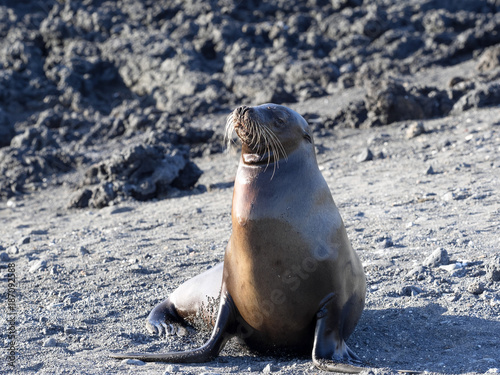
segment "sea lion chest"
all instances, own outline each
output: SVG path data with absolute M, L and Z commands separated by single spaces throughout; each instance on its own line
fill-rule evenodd
M 240 164 L 235 183 L 232 212 L 233 231 L 225 257 L 225 283 L 243 319 L 253 328 L 274 342 L 293 345 L 311 334 L 311 324 L 320 301 L 333 287 L 333 264 L 338 256 L 332 249 L 330 241 L 334 236 L 335 228 L 342 225 L 328 188 L 315 163 L 311 165 L 293 160 L 281 165 L 277 172 L 271 167 L 250 167 Z

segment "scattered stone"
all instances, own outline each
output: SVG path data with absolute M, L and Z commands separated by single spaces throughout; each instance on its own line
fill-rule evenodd
M 452 192 L 448 192 L 446 193 L 442 196 L 442 200 L 447 201 L 451 201 L 455 199 L 456 199 L 456 195 Z
M 68 205 L 68 208 L 84 208 L 89 206 L 89 202 L 92 197 L 93 194 L 92 190 L 86 188 L 82 188 L 84 189 L 79 190 L 73 194 L 70 198 Z
M 462 267 L 464 266 L 460 263 L 451 263 L 453 264 L 443 265 L 439 266 L 439 268 L 451 273 L 455 271 L 456 270 L 464 268 Z
M 467 291 L 472 294 L 477 295 L 479 295 L 483 293 L 485 289 L 484 288 L 484 284 L 478 281 L 475 281 L 467 287 Z
M 458 100 L 453 106 L 451 113 L 452 115 L 456 115 L 464 112 L 473 108 L 480 108 L 484 107 L 495 106 L 500 103 L 500 82 L 496 82 L 480 84 L 477 88 L 469 91 Z
M 495 282 L 500 281 L 500 257 L 498 256 L 497 256 L 490 260 L 490 261 L 486 266 L 487 271 L 486 272 L 486 278 L 488 281 Z
M 359 164 L 360 163 L 373 160 L 373 155 L 372 151 L 368 148 L 366 148 L 357 156 L 356 160 Z
M 56 347 L 58 344 L 57 340 L 55 338 L 51 337 L 50 337 L 43 342 L 42 347 Z
M 10 258 L 8 253 L 6 252 L 1 252 L 0 255 L 0 261 L 5 262 L 11 261 L 10 260 Z
M 118 214 L 123 213 L 130 212 L 134 210 L 134 208 L 133 207 L 123 206 L 124 207 L 120 207 L 113 209 L 110 213 L 110 215 Z
M 393 246 L 394 245 L 391 237 L 387 236 L 382 236 L 375 239 L 376 244 L 377 242 L 377 247 L 382 248 L 388 248 Z
M 164 375 L 167 375 L 174 374 L 178 372 L 179 372 L 180 368 L 178 365 L 170 364 L 169 364 L 165 366 L 165 371 Z
M 442 248 L 438 248 L 432 252 L 423 262 L 423 266 L 431 267 L 435 267 L 443 265 L 448 265 L 449 263 L 449 256 L 446 250 Z
M 140 360 L 134 359 L 125 359 L 120 362 L 120 363 L 124 365 L 128 365 L 141 366 L 145 365 L 146 363 Z
M 18 241 L 18 245 L 20 245 L 20 246 L 25 244 L 29 244 L 31 239 L 29 236 L 27 236 L 22 238 Z
M 426 175 L 434 175 L 435 173 L 435 172 L 432 166 L 429 166 L 425 172 Z
M 49 270 L 50 275 L 58 275 L 60 272 L 61 267 L 59 265 L 55 264 L 50 267 L 50 272 Z
M 77 333 L 77 329 L 73 327 L 69 326 L 65 326 L 64 329 L 64 334 L 68 335 L 72 334 L 76 334 Z
M 17 207 L 17 201 L 16 203 L 15 199 L 9 199 L 6 204 L 8 208 L 13 208 Z
M 41 259 L 33 262 L 29 269 L 30 274 L 31 273 L 34 273 L 47 267 L 47 261 L 42 259 Z
M 89 255 L 90 253 L 87 249 L 86 247 L 82 246 L 80 246 L 78 250 L 79 253 L 82 257 L 86 255 Z
M 61 308 L 64 307 L 64 303 L 53 303 L 49 305 L 48 304 L 47 309 L 52 310 L 56 310 Z
M 423 291 L 422 289 L 416 286 L 412 285 L 408 286 L 404 286 L 401 290 L 400 295 L 405 296 L 409 296 L 413 297 L 417 295 L 422 293 Z
M 70 305 L 80 300 L 81 300 L 81 293 L 77 292 L 74 292 L 67 295 L 63 298 L 63 303 L 65 306 Z
M 424 125 L 422 122 L 415 122 L 411 123 L 406 132 L 406 137 L 407 139 L 411 139 L 416 137 L 422 134 L 425 134 L 426 132 Z
M 480 72 L 484 72 L 492 70 L 500 66 L 500 46 L 498 45 L 489 48 L 484 51 L 480 56 L 476 67 Z
M 427 268 L 423 266 L 417 266 L 413 268 L 405 275 L 405 278 L 410 279 L 422 280 L 425 279 L 427 272 Z
M 272 367 L 270 363 L 269 363 L 263 368 L 262 373 L 264 374 L 268 374 L 272 373 Z

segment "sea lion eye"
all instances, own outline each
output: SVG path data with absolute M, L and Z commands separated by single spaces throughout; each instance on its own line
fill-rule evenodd
M 277 118 L 279 119 L 276 119 L 275 123 L 277 127 L 282 128 L 284 127 L 285 123 L 285 121 L 281 118 Z

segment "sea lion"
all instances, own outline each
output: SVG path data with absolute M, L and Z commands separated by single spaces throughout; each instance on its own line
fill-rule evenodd
M 177 323 L 189 322 L 201 309 L 207 323 L 214 324 L 212 335 L 204 346 L 189 351 L 154 354 L 113 354 L 114 359 L 133 358 L 145 361 L 159 361 L 176 363 L 205 362 L 214 359 L 230 337 L 239 337 L 252 349 L 268 353 L 272 351 L 311 352 L 314 364 L 320 369 L 343 372 L 361 372 L 360 360 L 344 341 L 351 335 L 362 313 L 366 290 L 365 276 L 361 262 L 349 243 L 343 222 L 327 185 L 317 165 L 312 132 L 306 121 L 295 111 L 281 105 L 265 104 L 254 107 L 240 106 L 231 113 L 227 122 L 227 133 L 231 134 L 234 128 L 242 143 L 241 157 L 235 180 L 232 207 L 232 233 L 226 248 L 224 262 L 184 283 L 168 298 L 155 307 L 147 318 L 147 327 L 150 332 L 168 334 L 173 332 Z M 220 296 L 218 312 L 216 316 L 200 308 Z

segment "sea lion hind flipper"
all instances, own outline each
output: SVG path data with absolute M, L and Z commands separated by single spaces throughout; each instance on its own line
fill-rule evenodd
M 209 340 L 201 347 L 186 351 L 178 352 L 171 352 L 155 354 L 149 353 L 113 353 L 109 356 L 116 359 L 137 359 L 146 362 L 188 363 L 198 363 L 212 361 L 222 349 L 227 341 L 235 334 L 236 320 L 236 308 L 232 299 L 227 291 L 221 292 L 221 298 L 217 320 Z
M 359 373 L 367 368 L 359 367 L 362 363 L 358 356 L 347 346 L 342 336 L 342 322 L 341 317 L 334 313 L 339 310 L 333 306 L 336 302 L 335 293 L 331 293 L 321 301 L 320 307 L 316 315 L 316 324 L 312 357 L 314 365 L 321 370 L 328 371 L 346 373 Z

